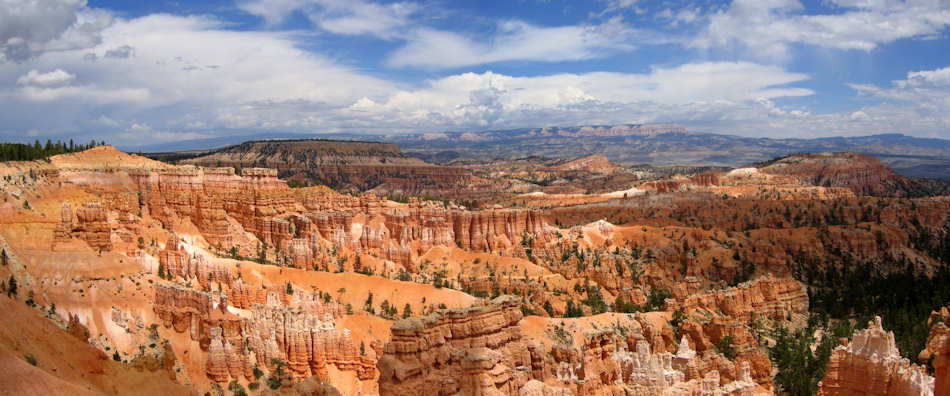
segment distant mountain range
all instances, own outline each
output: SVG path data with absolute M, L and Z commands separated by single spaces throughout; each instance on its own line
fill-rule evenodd
M 210 149 L 253 139 L 314 137 L 349 140 L 372 140 L 397 144 L 403 152 L 430 162 L 445 164 L 458 160 L 485 160 L 499 158 L 511 159 L 535 156 L 555 158 L 574 158 L 594 154 L 602 154 L 612 162 L 626 165 L 641 164 L 664 165 L 717 166 L 736 167 L 794 153 L 851 152 L 872 155 L 905 176 L 950 179 L 950 140 L 913 137 L 899 134 L 805 139 L 757 138 L 689 131 L 677 125 L 660 124 L 656 125 L 630 125 L 530 128 L 497 131 L 378 135 L 346 134 L 306 135 L 266 135 L 240 136 L 180 142 L 147 148 L 140 151 L 176 151 Z

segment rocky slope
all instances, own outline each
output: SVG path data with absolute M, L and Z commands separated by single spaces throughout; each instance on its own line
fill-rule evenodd
M 83 333 L 67 334 L 58 326 L 67 326 L 66 322 L 48 320 L 49 313 L 31 308 L 18 299 L 0 296 L 0 314 L 3 318 L 0 322 L 0 367 L 4 374 L 0 379 L 0 388 L 7 394 L 32 394 L 115 395 L 136 393 L 159 394 L 198 394 L 195 390 L 174 382 L 173 368 L 160 360 L 136 362 L 135 367 L 116 362 L 104 352 L 89 345 Z

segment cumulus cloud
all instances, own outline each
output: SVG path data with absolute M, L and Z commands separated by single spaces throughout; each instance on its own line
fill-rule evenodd
M 811 90 L 787 86 L 808 79 L 805 75 L 787 72 L 776 67 L 740 62 L 711 62 L 683 65 L 671 68 L 656 68 L 648 73 L 609 73 L 561 74 L 532 77 L 515 77 L 491 72 L 458 74 L 431 81 L 419 89 L 399 91 L 382 102 L 365 99 L 356 102 L 346 111 L 347 115 L 402 129 L 408 126 L 418 126 L 429 130 L 505 128 L 509 127 L 577 124 L 704 120 L 718 119 L 761 98 L 779 98 L 811 95 Z
M 601 24 L 552 27 L 541 27 L 517 20 L 501 21 L 497 26 L 496 32 L 488 37 L 479 40 L 454 32 L 426 29 L 416 31 L 405 46 L 397 50 L 389 56 L 388 63 L 396 67 L 452 68 L 506 61 L 524 60 L 548 62 L 573 61 L 603 57 L 619 50 L 631 50 L 636 47 L 632 44 L 636 31 L 625 24 L 621 17 L 614 17 Z
M 739 46 L 749 49 L 757 56 L 775 59 L 782 59 L 788 56 L 790 44 L 798 43 L 847 50 L 872 50 L 880 45 L 906 38 L 924 37 L 937 34 L 950 25 L 950 3 L 940 0 L 877 1 L 865 0 L 841 0 L 833 2 L 840 10 L 821 14 L 805 14 L 803 5 L 797 0 L 735 0 L 728 9 L 721 10 L 709 16 L 709 22 L 702 35 L 687 40 L 687 45 L 701 48 Z
M 0 0 L 0 60 L 21 62 L 43 51 L 62 50 L 89 47 L 99 42 L 99 32 L 111 22 L 111 16 L 106 13 L 87 9 L 85 0 Z
M 36 53 L 24 62 L 0 62 L 0 116 L 5 134 L 19 137 L 33 130 L 43 135 L 97 138 L 128 147 L 162 141 L 214 136 L 222 131 L 333 132 L 377 133 L 467 131 L 531 126 L 667 122 L 675 122 L 706 131 L 762 136 L 783 133 L 793 136 L 851 135 L 883 132 L 944 133 L 950 126 L 950 68 L 914 72 L 886 87 L 851 85 L 858 93 L 879 103 L 831 114 L 817 114 L 787 105 L 786 98 L 807 97 L 815 92 L 799 86 L 811 77 L 779 66 L 748 62 L 695 62 L 651 68 L 641 72 L 583 72 L 518 76 L 489 72 L 447 72 L 414 84 L 384 79 L 300 47 L 300 37 L 284 31 L 230 31 L 227 22 L 208 16 L 177 16 L 161 14 L 131 19 L 118 18 L 99 32 L 99 44 Z M 635 35 L 619 20 L 586 27 L 541 27 L 518 21 L 501 22 L 493 43 L 470 39 L 460 33 L 448 33 L 443 44 L 420 46 L 419 58 L 397 51 L 387 61 L 394 65 L 446 68 L 511 60 L 558 61 L 598 55 L 591 48 L 625 50 L 630 43 L 616 37 Z M 407 41 L 405 49 L 427 40 L 421 37 Z M 438 38 L 447 32 L 422 29 Z

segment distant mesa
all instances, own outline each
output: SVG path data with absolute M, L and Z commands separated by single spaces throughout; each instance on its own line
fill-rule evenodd
M 594 154 L 573 160 L 554 166 L 553 169 L 559 171 L 576 171 L 580 170 L 594 173 L 607 174 L 613 173 L 621 169 L 620 167 L 612 163 L 605 157 L 599 154 Z
M 250 167 L 263 167 L 277 169 L 279 177 L 289 180 L 293 183 L 309 185 L 326 185 L 338 189 L 364 191 L 386 183 L 408 192 L 414 192 L 424 185 L 437 183 L 452 184 L 463 182 L 466 176 L 462 170 L 429 164 L 415 157 L 402 153 L 395 143 L 314 139 L 251 141 L 213 151 L 209 153 L 180 161 L 180 163 L 204 166 L 219 166 L 243 168 Z
M 820 154 L 796 154 L 774 160 L 759 169 L 770 174 L 794 176 L 811 185 L 825 187 L 842 187 L 850 189 L 857 195 L 904 197 L 913 195 L 917 189 L 913 182 L 907 178 L 898 174 L 875 158 L 866 155 L 851 153 L 824 153 Z

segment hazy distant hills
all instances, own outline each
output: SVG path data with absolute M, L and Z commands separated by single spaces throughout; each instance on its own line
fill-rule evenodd
M 919 138 L 897 134 L 807 139 L 756 138 L 707 133 L 692 132 L 675 125 L 635 125 L 529 128 L 471 133 L 454 132 L 450 133 L 376 135 L 346 134 L 308 135 L 312 137 L 363 140 L 373 140 L 394 143 L 404 152 L 430 162 L 444 163 L 461 160 L 505 158 L 509 159 L 536 156 L 556 158 L 572 158 L 601 153 L 614 163 L 627 164 L 714 166 L 740 166 L 794 153 L 842 152 L 846 151 L 872 155 L 905 176 L 950 179 L 950 140 Z M 206 149 L 240 142 L 251 137 L 234 137 L 237 141 L 227 141 L 223 138 L 204 141 L 180 142 L 166 149 L 155 147 L 145 151 L 178 151 L 190 149 Z

